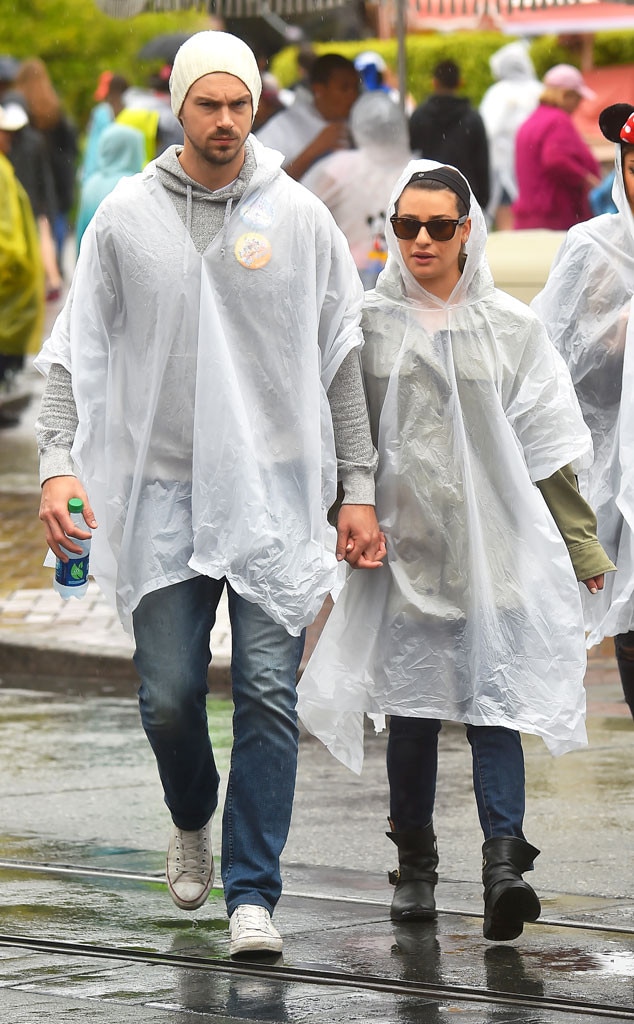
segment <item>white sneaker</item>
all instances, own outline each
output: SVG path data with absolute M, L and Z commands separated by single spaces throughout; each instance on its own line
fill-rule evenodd
M 170 838 L 167 855 L 166 874 L 169 891 L 173 901 L 181 909 L 188 911 L 197 909 L 206 901 L 214 880 L 214 862 L 211 849 L 210 837 L 211 819 L 202 829 L 195 831 L 187 831 L 174 827 Z
M 244 953 L 281 953 L 283 945 L 283 940 L 271 921 L 269 911 L 260 906 L 244 904 L 237 907 L 231 915 L 229 927 L 230 941 L 229 952 L 232 957 Z

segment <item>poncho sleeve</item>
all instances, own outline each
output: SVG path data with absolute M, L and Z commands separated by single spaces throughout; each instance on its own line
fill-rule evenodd
M 555 259 L 546 285 L 530 305 L 546 326 L 551 341 L 567 363 L 584 415 L 591 425 L 602 418 L 601 411 L 620 402 L 624 346 L 631 299 L 630 292 L 620 273 L 621 256 L 618 235 L 615 231 L 617 217 L 605 215 L 595 221 L 593 234 L 585 224 L 571 229 Z M 601 237 L 602 244 L 597 244 L 597 235 Z
M 517 316 L 516 329 L 509 334 L 515 338 L 503 362 L 502 385 L 502 400 L 506 415 L 521 446 L 533 482 L 547 478 L 563 466 L 572 463 L 574 471 L 578 472 L 592 462 L 592 442 L 589 430 L 585 424 L 568 370 L 563 359 L 551 344 L 542 323 L 529 311 L 523 307 L 515 311 Z

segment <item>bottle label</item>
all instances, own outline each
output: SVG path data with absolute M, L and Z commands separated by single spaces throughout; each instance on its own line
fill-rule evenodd
M 83 585 L 87 581 L 89 560 L 86 555 L 76 559 L 70 559 L 65 563 L 58 558 L 56 562 L 55 579 L 60 585 L 70 587 L 78 587 Z

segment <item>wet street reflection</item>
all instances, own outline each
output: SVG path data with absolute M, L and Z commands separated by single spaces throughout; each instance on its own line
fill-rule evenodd
M 188 1024 L 192 1021 L 318 1024 L 582 1024 L 606 1021 L 597 1006 L 621 1007 L 620 1019 L 634 1020 L 634 904 L 629 838 L 634 828 L 633 724 L 619 709 L 613 681 L 606 713 L 590 717 L 590 749 L 555 761 L 531 738 L 526 739 L 530 835 L 543 850 L 535 871 L 544 917 L 511 944 L 491 944 L 482 939 L 480 846 L 463 731 L 450 726 L 442 731 L 443 774 L 438 795 L 440 869 L 438 922 L 395 924 L 389 920 L 391 850 L 384 836 L 387 801 L 384 736 L 368 735 L 366 764 L 361 779 L 342 769 L 321 746 L 303 736 L 293 823 L 283 863 L 285 891 L 274 918 L 285 939 L 284 956 L 277 962 L 232 965 L 228 957 L 228 920 L 220 887 L 197 914 L 184 915 L 170 902 L 163 876 L 168 820 L 152 754 L 141 730 L 133 680 L 119 681 L 111 696 L 103 696 L 107 680 L 55 678 L 25 674 L 19 687 L 7 680 L 0 662 L 0 934 L 14 944 L 0 944 L 0 1023 L 71 1020 L 83 1024 Z M 45 549 L 37 514 L 39 491 L 32 428 L 40 396 L 34 380 L 34 401 L 18 424 L 0 435 L 0 598 L 17 589 L 50 588 L 50 576 L 41 567 Z M 218 691 L 209 698 L 208 713 L 219 769 L 225 786 L 231 746 L 231 704 Z M 561 998 L 594 1004 L 593 1014 L 546 1007 L 544 1001 Z M 215 816 L 212 846 L 220 848 L 220 817 Z

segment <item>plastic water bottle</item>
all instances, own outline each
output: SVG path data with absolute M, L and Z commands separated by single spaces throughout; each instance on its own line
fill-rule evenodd
M 55 565 L 54 588 L 65 601 L 71 597 L 81 598 L 86 594 L 88 587 L 89 557 L 91 542 L 90 538 L 84 539 L 73 537 L 73 542 L 82 548 L 82 553 L 78 554 L 70 551 L 62 546 L 63 551 L 70 557 L 67 563 L 57 557 Z M 68 501 L 68 509 L 73 523 L 81 529 L 87 530 L 83 515 L 83 509 L 84 505 L 82 499 L 73 498 Z

